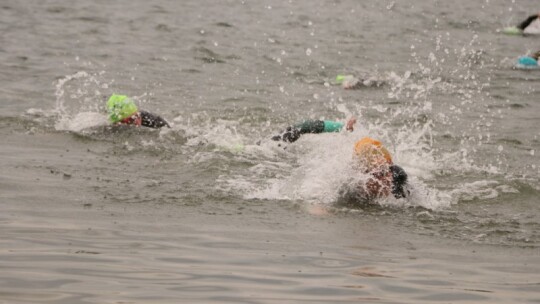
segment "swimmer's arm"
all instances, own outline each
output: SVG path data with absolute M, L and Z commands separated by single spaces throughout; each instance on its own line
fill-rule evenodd
M 306 120 L 302 122 L 291 127 L 297 130 L 298 130 L 300 134 L 313 133 L 321 133 L 325 132 L 325 121 L 319 120 Z
M 287 127 L 287 129 L 279 135 L 273 136 L 271 140 L 289 142 L 291 143 L 297 141 L 303 134 L 316 133 L 331 132 L 327 129 L 332 126 L 338 126 L 334 122 L 319 120 L 306 120 L 302 122 L 292 126 Z M 341 129 L 342 125 L 339 127 Z
M 301 123 L 297 124 L 293 126 L 289 126 L 281 135 L 277 135 L 271 138 L 278 141 L 281 140 L 288 142 L 293 142 L 299 139 L 302 134 L 306 134 L 310 133 L 315 134 L 320 133 L 339 132 L 344 127 L 344 123 L 340 122 L 325 120 L 306 120 Z M 352 117 L 346 124 L 346 130 L 353 131 L 354 125 L 356 122 L 356 118 Z
M 516 27 L 520 29 L 522 30 L 525 30 L 535 19 L 539 18 L 539 16 L 540 14 L 535 14 L 530 16 Z
M 331 121 L 325 120 L 324 122 L 323 120 L 324 126 L 323 132 L 328 133 L 341 131 L 344 125 L 342 122 Z
M 347 131 L 354 131 L 354 125 L 356 122 L 356 117 L 351 117 L 346 124 L 341 122 L 326 120 L 307 120 L 302 123 L 294 126 L 299 130 L 301 134 L 310 133 L 327 133 L 338 132 L 342 130 L 344 126 Z

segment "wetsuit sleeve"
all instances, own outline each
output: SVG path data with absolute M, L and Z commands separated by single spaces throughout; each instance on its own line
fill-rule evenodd
M 525 20 L 517 26 L 519 29 L 524 30 L 536 19 L 538 18 L 538 15 L 531 15 Z
M 293 126 L 289 126 L 282 134 L 272 137 L 272 139 L 278 141 L 293 142 L 299 139 L 302 134 L 311 133 L 335 132 L 339 132 L 343 127 L 344 124 L 340 122 L 317 120 L 306 120 L 301 123 L 297 124 Z
M 285 131 L 284 131 L 280 134 L 273 136 L 271 139 L 275 141 L 280 141 L 289 142 L 291 143 L 299 139 L 300 135 L 301 135 L 299 130 L 294 128 L 293 126 L 288 126 L 290 127 L 287 127 Z
M 141 125 L 146 127 L 155 128 L 160 128 L 166 126 L 170 128 L 169 124 L 161 117 L 157 115 L 144 111 L 140 110 L 141 120 Z
M 345 124 L 341 122 L 329 121 L 324 121 L 324 132 L 340 132 L 344 125 Z
M 320 133 L 324 132 L 324 125 L 325 125 L 324 121 L 318 120 L 306 120 L 301 123 L 294 126 L 294 128 L 298 129 L 300 132 L 300 134 L 313 133 Z
M 320 133 L 324 132 L 324 121 L 318 120 L 306 120 L 301 123 L 291 126 L 287 127 L 285 131 L 278 135 L 272 137 L 272 140 L 279 141 L 283 141 L 292 143 L 299 139 L 302 134 L 311 133 Z

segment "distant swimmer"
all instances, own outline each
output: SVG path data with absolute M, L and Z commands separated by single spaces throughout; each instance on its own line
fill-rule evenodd
M 366 201 L 370 201 L 377 198 L 386 197 L 393 193 L 395 198 L 405 198 L 409 193 L 405 188 L 408 178 L 406 172 L 400 167 L 394 164 L 391 156 L 387 149 L 377 140 L 365 137 L 355 143 L 353 157 L 355 161 L 355 166 L 360 172 L 369 176 L 365 182 L 357 186 L 352 192 L 355 199 Z M 349 131 L 353 131 L 357 119 L 353 117 L 348 120 L 346 124 L 340 122 L 324 120 L 306 120 L 301 123 L 287 127 L 281 134 L 273 136 L 272 139 L 276 141 L 283 141 L 291 143 L 299 139 L 302 134 L 319 133 L 338 132 L 344 127 Z
M 299 139 L 301 135 L 305 134 L 314 133 L 323 133 L 340 132 L 345 125 L 347 131 L 353 131 L 354 125 L 356 122 L 356 118 L 353 117 L 345 124 L 341 122 L 326 120 L 306 120 L 302 122 L 288 127 L 283 131 L 279 134 L 272 137 L 272 140 L 277 141 L 282 141 L 292 143 Z
M 143 126 L 151 128 L 161 128 L 165 126 L 170 127 L 170 125 L 160 116 L 138 109 L 132 99 L 124 95 L 112 94 L 107 103 L 108 113 L 108 117 L 111 122 L 115 124 L 125 124 L 139 126 Z
M 513 35 L 522 34 L 540 34 L 540 13 L 536 14 L 530 16 L 526 19 L 516 26 L 507 27 L 503 29 L 503 33 L 508 34 L 515 34 Z
M 523 56 L 519 57 L 517 63 L 517 67 L 526 68 L 536 68 L 540 67 L 539 62 L 540 55 L 540 51 L 537 51 L 537 52 L 533 54 L 530 56 Z

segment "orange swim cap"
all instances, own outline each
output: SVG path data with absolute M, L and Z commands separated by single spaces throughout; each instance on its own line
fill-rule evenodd
M 356 155 L 359 159 L 362 165 L 369 171 L 371 171 L 383 165 L 392 165 L 392 159 L 390 154 L 387 149 L 382 146 L 381 142 L 368 137 L 365 137 L 355 143 L 354 150 Z

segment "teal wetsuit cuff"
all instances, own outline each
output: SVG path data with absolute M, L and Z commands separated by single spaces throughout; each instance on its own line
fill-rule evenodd
M 340 132 L 344 125 L 345 124 L 341 122 L 329 121 L 325 120 L 324 123 L 324 131 L 322 132 Z

